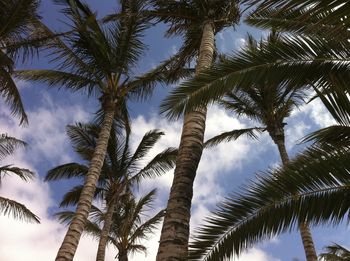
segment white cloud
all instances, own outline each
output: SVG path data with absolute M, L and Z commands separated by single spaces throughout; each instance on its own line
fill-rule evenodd
M 0 256 L 6 260 L 16 261 L 31 260 L 51 260 L 56 254 L 66 230 L 63 226 L 51 217 L 49 211 L 56 203 L 47 184 L 38 179 L 29 183 L 25 183 L 15 178 L 6 178 L 0 193 L 4 195 L 24 203 L 41 218 L 41 225 L 22 223 L 7 217 L 0 217 L 0 229 L 2 233 L 2 239 L 0 239 Z M 1 123 L 1 132 L 7 132 L 12 135 L 30 142 L 30 150 L 16 153 L 15 158 L 7 161 L 22 167 L 27 167 L 35 170 L 43 162 L 51 162 L 52 166 L 71 160 L 70 147 L 65 134 L 65 124 L 80 121 L 86 121 L 89 116 L 81 107 L 74 105 L 64 107 L 53 103 L 49 97 L 44 95 L 45 99 L 45 105 L 28 112 L 31 125 L 27 128 L 18 128 L 17 121 L 0 114 Z M 252 152 L 251 147 L 257 141 L 249 141 L 242 139 L 237 141 L 220 145 L 216 148 L 204 152 L 202 160 L 199 167 L 195 185 L 193 216 L 191 224 L 192 228 L 198 225 L 211 207 L 222 198 L 224 191 L 217 182 L 218 178 L 223 178 L 227 175 L 234 175 L 248 160 L 252 160 L 265 150 L 265 146 L 259 146 Z M 149 120 L 139 115 L 133 122 L 133 136 L 132 143 L 134 148 L 146 132 L 157 127 L 166 133 L 152 152 L 152 156 L 169 146 L 178 147 L 182 125 L 180 121 L 171 123 L 154 114 Z M 244 123 L 232 117 L 215 107 L 209 111 L 206 134 L 206 138 L 233 129 L 245 127 Z M 164 207 L 166 203 L 173 176 L 173 170 L 159 179 L 146 181 L 143 191 L 156 187 L 160 189 L 157 207 Z M 88 260 L 96 254 L 97 243 L 87 237 L 83 237 L 79 245 L 75 260 L 80 261 Z M 159 231 L 145 243 L 149 248 L 147 257 L 139 253 L 130 259 L 134 261 L 154 260 L 157 252 L 159 236 Z M 241 257 L 245 260 L 270 260 L 267 254 L 258 249 L 254 249 Z M 108 261 L 114 260 L 116 252 L 111 246 L 108 250 Z M 21 251 L 17 251 L 20 245 Z

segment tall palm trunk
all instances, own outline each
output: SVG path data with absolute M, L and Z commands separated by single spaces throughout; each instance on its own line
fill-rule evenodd
M 318 261 L 317 256 L 312 236 L 309 228 L 307 222 L 301 222 L 299 225 L 299 229 L 304 249 L 307 261 Z M 289 162 L 289 158 L 288 154 L 286 150 L 284 136 L 284 131 L 280 130 L 276 132 L 271 134 L 270 135 L 274 141 L 278 148 L 282 162 L 283 164 L 287 164 Z
M 184 116 L 184 120 L 181 138 L 174 176 L 162 229 L 157 257 L 156 261 L 167 260 L 187 260 L 188 251 L 189 231 L 191 204 L 193 193 L 193 185 L 197 169 L 203 150 L 203 144 L 206 116 L 206 108 L 202 108 L 189 113 Z M 214 50 L 214 24 L 209 21 L 204 24 L 203 32 L 196 69 L 196 74 L 210 67 L 212 63 Z
M 112 225 L 114 211 L 116 206 L 115 205 L 117 201 L 117 197 L 113 197 L 109 203 L 108 206 L 106 215 L 101 233 L 97 252 L 96 261 L 103 261 L 105 260 L 105 256 L 106 248 L 108 240 L 109 233 Z
M 82 191 L 79 200 L 74 217 L 69 227 L 55 260 L 58 261 L 72 261 L 74 256 L 90 210 L 97 183 L 103 163 L 105 158 L 107 146 L 114 117 L 115 111 L 114 105 L 112 102 L 106 107 L 104 117 L 94 153 L 92 158 Z

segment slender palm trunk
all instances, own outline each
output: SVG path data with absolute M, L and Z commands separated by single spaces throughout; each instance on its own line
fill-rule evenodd
M 74 256 L 90 210 L 93 197 L 95 192 L 96 186 L 105 157 L 107 146 L 114 117 L 115 110 L 114 108 L 114 104 L 107 106 L 96 146 L 85 181 L 79 200 L 74 217 L 69 227 L 55 260 L 58 261 L 72 261 Z
M 116 197 L 113 197 L 109 203 L 108 206 L 106 215 L 101 233 L 97 252 L 96 261 L 103 261 L 105 260 L 105 256 L 106 248 L 108 240 L 109 233 L 112 225 L 113 216 L 117 199 Z
M 317 256 L 311 232 L 308 226 L 307 222 L 301 222 L 299 225 L 299 229 L 304 249 L 307 261 L 318 261 Z M 282 131 L 281 135 L 271 135 L 278 148 L 282 162 L 283 164 L 287 164 L 289 161 L 289 157 L 285 147 L 284 134 Z
M 173 181 L 168 202 L 162 229 L 157 257 L 157 261 L 187 260 L 188 251 L 189 231 L 191 204 L 193 193 L 193 183 L 196 175 L 196 171 L 203 151 L 203 144 L 206 116 L 206 107 L 189 113 L 184 116 L 184 120 L 182 133 Z M 204 26 L 201 44 L 199 52 L 199 57 L 197 61 L 196 74 L 210 67 L 212 63 L 214 50 L 214 26 L 211 22 L 207 22 Z

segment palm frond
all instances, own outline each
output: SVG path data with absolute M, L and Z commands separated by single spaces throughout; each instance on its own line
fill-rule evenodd
M 83 187 L 82 185 L 80 185 L 73 187 L 71 190 L 64 195 L 62 200 L 59 205 L 59 207 L 63 207 L 74 206 L 78 203 Z M 97 187 L 96 188 L 94 195 L 94 199 L 101 199 L 101 201 L 104 197 L 104 189 Z
M 288 37 L 281 37 L 279 41 L 270 43 L 263 44 L 258 52 L 255 50 L 245 49 L 232 55 L 219 64 L 214 65 L 210 70 L 206 71 L 191 79 L 180 84 L 180 86 L 172 91 L 170 95 L 163 102 L 161 106 L 161 112 L 166 114 L 168 118 L 177 118 L 185 112 L 190 111 L 201 106 L 212 103 L 219 100 L 225 95 L 233 91 L 238 87 L 242 88 L 263 82 L 267 75 L 276 82 L 283 85 L 296 86 L 308 85 L 310 83 L 325 82 L 329 82 L 328 73 L 336 74 L 338 79 L 342 77 L 346 78 L 347 66 L 349 62 L 348 49 L 345 44 L 328 42 L 326 44 L 323 40 L 302 36 L 290 36 Z M 333 70 L 336 66 L 337 70 Z
M 7 136 L 7 134 L 1 134 L 0 137 L 0 161 L 4 159 L 5 157 L 10 155 L 18 148 L 24 148 L 28 145 L 23 141 L 18 139 L 10 136 Z
M 350 259 L 350 251 L 346 248 L 338 244 L 334 243 L 333 244 L 326 247 L 325 248 L 325 252 L 321 253 L 319 257 L 320 257 L 320 260 L 325 261 L 337 261 L 346 260 Z
M 205 142 L 205 147 L 207 148 L 215 146 L 219 144 L 224 141 L 228 142 L 234 140 L 236 140 L 242 136 L 246 136 L 253 139 L 258 139 L 258 134 L 262 133 L 265 129 L 266 128 L 261 128 L 255 127 L 253 128 L 241 129 L 229 131 L 230 132 L 225 132 L 210 139 Z
M 14 167 L 11 165 L 7 165 L 5 166 L 0 166 L 0 182 L 1 180 L 1 176 L 3 175 L 14 174 L 21 178 L 22 180 L 27 181 L 28 181 L 34 178 L 35 174 L 31 170 L 23 168 Z
M 349 140 L 350 142 L 350 127 L 348 126 L 338 125 L 334 125 L 314 132 L 310 134 L 303 138 L 301 142 L 309 142 L 311 141 L 315 143 L 320 146 L 322 146 L 322 144 L 331 144 L 334 146 L 348 146 L 350 145 Z
M 294 17 L 301 22 L 305 21 L 309 21 L 312 26 L 312 21 L 316 18 L 318 18 L 318 25 L 324 27 L 323 25 L 333 25 L 335 32 L 340 26 L 344 27 L 349 28 L 350 22 L 346 15 L 350 9 L 349 3 L 345 0 L 337 0 L 330 2 L 319 1 L 311 0 L 306 1 L 298 0 L 277 0 L 279 1 L 267 0 L 262 1 L 254 0 L 245 0 L 242 2 L 250 6 L 255 5 L 255 11 L 252 12 L 254 16 L 268 12 L 270 18 L 279 17 L 284 13 L 286 13 L 290 16 Z M 329 28 L 325 27 L 324 29 L 326 30 Z M 332 30 L 328 30 L 328 32 L 332 32 Z
M 322 148 L 315 147 L 307 150 L 287 165 L 275 171 L 271 171 L 257 180 L 250 183 L 246 191 L 227 198 L 207 220 L 207 224 L 198 230 L 194 241 L 191 246 L 192 250 L 191 259 L 215 260 L 232 257 L 234 254 L 238 255 L 245 249 L 260 241 L 289 230 L 296 228 L 300 220 L 307 220 L 310 225 L 323 224 L 337 224 L 343 219 L 348 217 L 350 203 L 346 196 L 349 194 L 350 174 L 349 148 L 322 147 Z
M 68 72 L 55 70 L 19 70 L 14 72 L 14 76 L 19 79 L 23 80 L 39 82 L 45 83 L 51 86 L 57 86 L 61 87 L 65 86 L 66 87 L 73 92 L 88 89 L 88 94 L 92 93 L 92 89 L 100 83 L 95 81 L 91 78 L 88 78 L 84 76 Z
M 16 219 L 22 220 L 28 222 L 40 223 L 40 220 L 38 216 L 37 216 L 33 213 L 24 205 L 13 200 L 6 198 L 0 196 L 0 212 L 1 214 L 11 216 Z
M 19 118 L 20 120 L 20 125 L 24 125 L 28 123 L 28 118 L 25 112 L 23 104 L 21 99 L 20 94 L 15 83 L 8 72 L 4 69 L 0 67 L 0 93 L 3 98 L 4 98 L 6 103 L 7 103 L 11 110 L 12 115 Z
M 135 151 L 128 164 L 128 166 L 132 167 L 135 163 L 141 159 L 152 149 L 155 144 L 164 134 L 164 133 L 158 130 L 152 130 L 148 132 L 147 132 L 143 137 Z
M 176 159 L 178 152 L 179 151 L 175 148 L 170 148 L 166 149 L 162 152 L 158 154 L 144 167 L 137 173 L 133 175 L 130 179 L 131 184 L 132 183 L 138 183 L 142 180 L 140 179 L 149 178 L 153 178 L 164 174 L 175 166 Z
M 45 181 L 51 181 L 55 180 L 68 179 L 78 177 L 83 177 L 87 174 L 88 168 L 87 166 L 81 164 L 75 163 L 68 163 L 56 167 L 48 171 L 48 172 L 45 178 Z
M 152 233 L 156 228 L 157 230 L 157 226 L 161 221 L 165 214 L 165 210 L 161 210 L 152 217 L 148 219 L 135 230 L 131 236 L 130 234 L 130 243 L 133 244 L 139 240 L 142 239 L 147 239 L 147 234 L 148 234 Z

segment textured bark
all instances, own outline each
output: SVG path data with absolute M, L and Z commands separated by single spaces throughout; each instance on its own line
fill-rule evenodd
M 307 222 L 301 222 L 299 225 L 299 229 L 307 261 L 318 261 L 317 256 L 313 240 L 312 235 L 308 226 Z M 279 134 L 273 133 L 275 134 L 270 134 L 277 146 L 280 154 L 281 159 L 283 164 L 287 164 L 289 161 L 289 157 L 285 147 L 284 134 L 281 130 Z
M 103 261 L 105 260 L 105 256 L 106 248 L 108 240 L 109 233 L 112 225 L 113 218 L 113 214 L 115 209 L 115 205 L 117 200 L 115 196 L 110 202 L 109 202 L 105 219 L 103 227 L 101 233 L 97 252 L 96 261 Z
M 196 171 L 203 151 L 203 144 L 206 116 L 206 108 L 190 112 L 184 116 L 184 120 L 181 138 L 174 176 L 163 224 L 158 252 L 156 261 L 164 260 L 168 261 L 183 260 L 187 260 L 189 235 L 189 230 L 191 203 L 193 195 L 193 183 L 196 175 Z M 207 22 L 204 26 L 201 44 L 196 69 L 197 74 L 211 66 L 213 58 L 214 48 L 214 27 L 211 22 Z
M 114 106 L 112 105 L 107 107 L 97 142 L 96 148 L 92 159 L 89 168 L 76 210 L 74 217 L 69 227 L 55 260 L 58 261 L 72 261 L 74 256 L 90 210 L 93 197 L 95 192 L 97 180 L 98 180 L 103 163 L 105 158 L 107 146 L 114 117 Z

